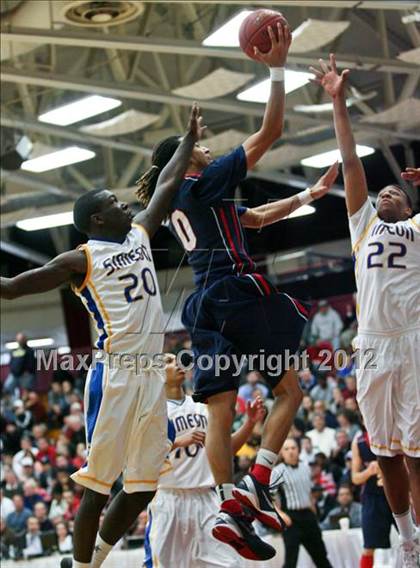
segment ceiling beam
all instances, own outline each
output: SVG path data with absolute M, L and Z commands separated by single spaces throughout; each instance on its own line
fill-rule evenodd
M 28 131 L 51 135 L 57 137 L 100 146 L 108 147 L 127 152 L 151 157 L 152 153 L 152 149 L 135 144 L 121 142 L 111 139 L 94 136 L 74 129 L 55 126 L 44 123 L 34 120 L 30 120 L 15 118 L 11 119 L 1 115 L 0 122 L 1 126 L 13 128 L 20 130 Z
M 306 189 L 310 183 L 305 177 L 292 175 L 278 171 L 257 171 L 255 172 L 250 172 L 247 177 L 249 179 L 259 179 L 271 182 L 285 185 L 302 190 Z M 345 198 L 345 192 L 344 187 L 338 184 L 334 184 L 327 195 L 333 195 L 338 197 Z M 369 193 L 371 199 L 375 204 L 377 195 Z
M 191 107 L 192 99 L 172 94 L 164 91 L 140 88 L 136 85 L 128 84 L 117 86 L 113 83 L 95 81 L 85 78 L 74 78 L 70 79 L 65 75 L 43 73 L 37 72 L 31 74 L 8 68 L 3 67 L 0 77 L 3 82 L 23 83 L 60 89 L 114 96 L 129 99 L 166 104 L 172 104 Z M 32 122 L 1 117 L 1 125 L 53 134 L 67 138 L 110 147 L 144 155 L 151 156 L 151 149 L 131 144 L 89 135 L 75 129 L 61 128 L 34 121 Z M 202 109 L 246 116 L 263 117 L 265 106 L 261 104 L 243 103 L 234 99 L 226 98 L 219 98 L 201 102 Z M 361 124 L 355 123 L 354 128 L 379 135 L 392 137 L 396 139 L 412 140 L 420 140 L 420 133 L 411 132 L 407 133 L 368 124 Z M 312 118 L 302 114 L 286 111 L 285 118 L 291 120 L 299 121 L 305 124 L 322 125 L 331 125 L 331 119 Z
M 34 264 L 43 265 L 50 261 L 51 257 L 42 254 L 34 250 L 24 246 L 16 243 L 12 243 L 1 238 L 0 245 L 0 250 L 9 254 L 25 260 L 29 261 Z
M 45 43 L 75 47 L 106 49 L 115 49 L 166 54 L 172 54 L 238 59 L 242 60 L 247 58 L 240 49 L 234 48 L 212 47 L 203 46 L 198 41 L 149 37 L 108 35 L 96 34 L 96 38 L 90 32 L 78 32 L 45 30 L 39 31 L 32 28 L 15 28 L 14 31 L 8 31 L 2 32 L 2 41 L 38 43 Z M 339 61 L 341 66 L 352 69 L 408 74 L 414 73 L 419 69 L 416 65 L 393 59 L 357 55 L 353 54 L 339 54 Z M 329 53 L 315 52 L 307 55 L 288 53 L 288 64 L 312 65 L 320 58 L 325 58 Z
M 40 177 L 33 176 L 21 171 L 10 171 L 0 170 L 2 182 L 11 182 L 31 189 L 37 191 L 61 196 L 66 195 L 70 197 L 77 197 L 85 191 L 55 186 L 49 183 Z M 17 194 L 8 194 L 7 197 L 14 198 L 19 196 L 18 192 Z

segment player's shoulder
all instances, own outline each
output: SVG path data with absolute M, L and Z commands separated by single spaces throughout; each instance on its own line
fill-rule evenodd
M 409 219 L 408 222 L 417 232 L 420 232 L 420 212 Z

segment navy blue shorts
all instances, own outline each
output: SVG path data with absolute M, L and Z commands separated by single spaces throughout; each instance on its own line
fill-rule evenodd
M 391 547 L 390 538 L 390 534 L 391 528 L 394 523 L 393 516 L 384 493 L 372 494 L 364 493 L 362 501 L 362 528 L 364 544 L 364 548 L 369 549 L 373 549 L 382 548 L 386 549 Z
M 183 309 L 182 321 L 191 335 L 194 360 L 194 401 L 204 402 L 212 395 L 238 389 L 240 377 L 238 363 L 241 359 L 251 363 L 248 367 L 260 371 L 272 389 L 278 384 L 285 372 L 288 361 L 288 355 L 293 355 L 298 349 L 302 333 L 308 317 L 308 306 L 301 303 L 284 293 L 280 293 L 266 278 L 258 274 L 248 274 L 240 276 L 226 276 L 205 289 L 199 289 L 188 298 Z

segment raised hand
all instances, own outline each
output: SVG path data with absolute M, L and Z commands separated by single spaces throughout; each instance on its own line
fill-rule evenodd
M 318 199 L 324 196 L 329 191 L 336 180 L 338 176 L 339 170 L 338 162 L 336 162 L 331 166 L 330 166 L 326 173 L 322 176 L 320 178 L 314 186 L 310 188 L 310 192 L 311 196 L 314 200 Z
M 309 70 L 316 76 L 309 80 L 313 83 L 321 85 L 332 99 L 345 94 L 346 84 L 350 71 L 346 68 L 340 75 L 337 70 L 336 63 L 336 59 L 334 54 L 330 54 L 329 65 L 322 59 L 319 60 L 320 69 L 314 67 L 310 67 Z
M 292 39 L 292 34 L 289 27 L 280 23 L 277 23 L 277 38 L 271 26 L 268 27 L 268 32 L 271 42 L 271 49 L 266 53 L 260 52 L 256 46 L 254 49 L 255 59 L 265 64 L 270 67 L 283 67 L 286 61 L 288 52 Z
M 207 126 L 202 125 L 203 118 L 200 113 L 201 112 L 200 108 L 195 101 L 191 110 L 187 131 L 193 136 L 194 140 L 199 141 L 202 137 L 205 130 Z
M 246 414 L 249 421 L 254 424 L 258 422 L 263 420 L 264 416 L 265 416 L 266 410 L 264 406 L 263 400 L 258 395 L 252 403 L 248 401 L 246 409 Z
M 410 182 L 415 186 L 420 186 L 420 168 L 416 168 L 408 167 L 404 170 L 406 171 L 401 172 L 401 177 L 406 181 Z

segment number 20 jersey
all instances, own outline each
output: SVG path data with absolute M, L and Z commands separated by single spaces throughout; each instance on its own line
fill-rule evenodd
M 88 268 L 84 281 L 80 287 L 72 289 L 80 298 L 93 319 L 98 335 L 96 347 L 108 353 L 129 354 L 161 354 L 163 347 L 163 318 L 160 294 L 148 234 L 142 226 L 133 224 L 123 243 L 91 239 L 79 248 L 84 250 L 87 258 Z
M 420 328 L 420 213 L 410 219 L 389 224 L 379 218 L 369 199 L 363 205 L 349 220 L 357 287 L 357 293 L 359 334 L 368 333 L 389 335 L 402 333 L 412 329 Z

